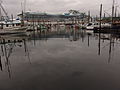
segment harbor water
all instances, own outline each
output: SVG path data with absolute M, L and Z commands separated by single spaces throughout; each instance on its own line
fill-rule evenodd
M 119 90 L 120 88 L 120 40 L 119 35 L 104 34 L 102 33 L 101 33 L 100 37 L 98 33 L 94 33 L 91 31 L 81 30 L 74 41 L 73 36 L 64 35 L 64 34 L 58 35 L 47 36 L 44 38 L 39 38 L 39 34 L 38 36 L 31 35 L 31 38 L 27 39 L 23 39 L 19 41 L 15 41 L 11 43 L 1 43 L 0 46 L 1 50 L 0 51 L 0 58 L 1 56 L 0 63 L 0 69 L 1 67 L 0 74 L 0 90 Z

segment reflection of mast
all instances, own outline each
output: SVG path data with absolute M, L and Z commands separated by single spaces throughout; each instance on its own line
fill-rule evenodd
M 81 34 L 80 32 L 81 36 L 82 42 L 84 42 L 84 36 L 85 38 L 84 34 L 85 34 L 84 30 L 81 30 Z
M 9 78 L 11 78 L 11 66 L 9 58 L 12 52 L 13 47 L 12 46 L 10 50 L 8 54 L 7 52 L 7 49 L 5 43 L 5 39 L 3 39 L 3 42 L 4 46 L 3 44 L 4 48 L 4 54 L 6 59 L 6 63 L 5 63 L 7 67 L 9 75 Z
M 2 56 L 4 56 L 3 46 L 1 46 Z
M 111 57 L 111 52 L 112 48 L 111 41 L 112 38 L 110 38 L 110 42 L 109 51 L 109 56 L 108 63 L 110 63 Z
M 9 78 L 11 78 L 11 69 L 10 65 L 7 65 L 8 68 Z
M 2 60 L 0 55 L 0 64 L 1 72 L 3 70 L 2 65 Z
M 34 46 L 36 44 L 35 39 L 36 39 L 35 32 L 35 18 L 33 14 L 33 29 L 34 41 Z
M 110 40 L 109 53 L 109 57 L 108 64 L 110 62 L 111 56 L 112 44 L 112 32 L 110 32 Z M 113 27 L 114 18 L 113 20 L 114 16 L 114 8 L 115 0 L 113 0 L 112 11 L 112 25 Z M 113 44 L 114 46 L 114 43 Z
M 24 38 L 23 41 L 24 45 L 25 53 L 27 56 L 30 63 L 31 64 L 30 56 L 29 51 L 27 47 L 26 40 Z
M 88 48 L 90 45 L 90 38 L 89 40 L 90 34 L 88 32 Z
M 99 50 L 98 51 L 98 55 L 102 54 L 101 53 L 101 42 L 100 37 L 101 37 L 99 33 L 99 41 L 98 46 Z
M 5 39 L 3 39 L 3 42 L 4 46 L 3 44 L 4 49 L 4 53 L 6 61 L 6 65 L 10 64 L 9 63 L 9 60 L 7 56 L 7 49 L 5 43 Z

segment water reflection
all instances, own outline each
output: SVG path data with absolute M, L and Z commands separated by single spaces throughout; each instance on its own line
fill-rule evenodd
M 27 40 L 23 39 L 24 47 L 25 52 L 25 56 L 27 56 L 30 64 L 31 64 L 30 55 L 27 44 L 26 45 L 26 41 Z
M 2 64 L 1 55 L 0 57 L 0 64 L 1 72 L 3 69 Z
M 5 64 L 5 70 L 6 68 L 9 75 L 9 78 L 11 78 L 11 74 L 12 72 L 11 67 L 11 63 L 10 56 L 13 55 L 11 54 L 15 52 L 12 50 L 18 47 L 22 48 L 23 50 L 24 49 L 25 55 L 28 59 L 30 64 L 31 64 L 29 51 L 26 43 L 26 39 L 21 39 L 15 40 L 17 39 L 12 40 L 14 39 L 10 40 L 12 39 L 6 40 L 4 39 L 5 38 L 1 39 L 1 45 L 0 43 L 1 48 L 0 57 L 0 67 L 3 72 L 3 68 Z M 25 47 L 23 48 L 22 47 L 23 45 Z
M 1 47 L 2 54 L 1 63 L 1 67 L 3 67 L 2 60 L 3 57 L 5 64 L 6 69 L 7 68 L 9 74 L 9 78 L 11 78 L 11 64 L 9 58 L 11 54 L 14 47 L 14 46 L 15 45 L 11 44 L 6 45 L 5 43 L 5 39 L 3 39 L 3 45 Z M 1 70 L 3 70 L 2 68 Z
M 90 50 L 89 49 L 94 51 L 95 48 L 96 52 L 91 52 L 97 54 L 102 57 L 102 52 L 105 52 L 104 55 L 105 56 L 107 56 L 108 53 L 108 63 L 110 63 L 112 58 L 112 54 L 114 54 L 115 47 L 116 48 L 118 48 L 114 45 L 118 44 L 120 39 L 119 38 L 120 36 L 116 34 L 106 33 L 108 34 L 102 33 L 93 33 L 93 31 L 91 30 L 83 30 L 78 27 L 78 26 L 67 25 L 65 26 L 55 26 L 48 30 L 49 29 L 41 30 L 37 30 L 37 33 L 35 30 L 30 32 L 25 33 L 28 35 L 24 38 L 17 39 L 15 38 L 14 40 L 2 38 L 0 42 L 1 42 L 0 47 L 1 47 L 0 56 L 0 67 L 3 72 L 4 70 L 4 64 L 6 69 L 7 68 L 8 73 L 10 78 L 12 77 L 11 72 L 12 74 L 11 63 L 12 65 L 10 57 L 14 51 L 13 49 L 15 49 L 19 47 L 24 50 L 25 55 L 27 58 L 30 64 L 31 64 L 32 56 L 30 54 L 30 47 L 33 45 L 29 44 L 29 42 L 33 42 L 34 47 L 36 51 L 38 51 L 40 50 L 36 48 L 38 47 L 42 47 L 40 45 L 36 45 L 39 44 L 36 42 L 48 41 L 50 41 L 45 44 L 49 44 L 52 39 L 54 39 L 53 40 L 57 38 L 63 39 L 63 42 L 60 43 L 67 43 L 65 42 L 69 41 L 74 44 L 79 44 L 79 45 L 75 47 L 81 50 L 82 49 L 78 47 L 83 45 L 81 44 L 85 45 L 83 47 L 86 53 Z M 106 48 L 108 48 L 108 51 L 103 50 Z M 49 45 L 48 47 L 44 47 L 44 49 L 49 48 Z M 95 58 L 97 59 L 98 57 L 96 56 Z M 72 51 L 76 52 L 74 50 Z M 59 43 L 59 39 L 58 40 Z M 97 50 L 96 48 L 97 46 Z M 75 54 L 77 53 L 73 53 Z M 78 58 L 80 58 L 79 56 Z M 47 57 L 47 54 L 46 55 Z

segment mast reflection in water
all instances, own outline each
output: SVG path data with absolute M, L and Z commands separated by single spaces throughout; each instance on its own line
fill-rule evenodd
M 79 89 L 84 90 L 96 90 L 93 88 L 100 89 L 105 88 L 106 90 L 110 90 L 111 88 L 115 88 L 120 87 L 120 86 L 116 85 L 120 82 L 118 78 L 120 74 L 119 71 L 120 66 L 119 65 L 120 61 L 119 60 L 119 54 L 120 50 L 119 46 L 120 42 L 119 34 L 103 33 L 93 33 L 93 31 L 79 29 L 77 30 L 71 26 L 67 26 L 68 31 L 67 29 L 63 30 L 59 29 L 59 34 L 57 31 L 53 33 L 50 33 L 51 30 L 48 30 L 45 32 L 38 31 L 37 33 L 35 32 L 30 32 L 29 37 L 24 38 L 17 41 L 15 40 L 17 39 L 8 42 L 6 39 L 1 39 L 1 41 L 0 48 L 1 46 L 0 55 L 0 70 L 1 68 L 0 77 L 0 90 L 15 90 L 13 89 L 22 90 L 27 90 L 25 89 L 34 90 L 32 89 L 41 90 L 68 90 L 66 89 L 74 90 Z M 7 74 L 11 80 L 7 79 Z M 115 81 L 117 84 L 113 84 Z M 87 87 L 84 86 L 87 85 Z

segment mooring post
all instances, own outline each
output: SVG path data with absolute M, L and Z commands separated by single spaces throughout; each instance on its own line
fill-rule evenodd
M 98 55 L 102 54 L 101 53 L 101 29 L 102 17 L 102 3 L 100 6 L 100 19 L 99 32 L 99 42 L 98 46 L 99 48 Z

